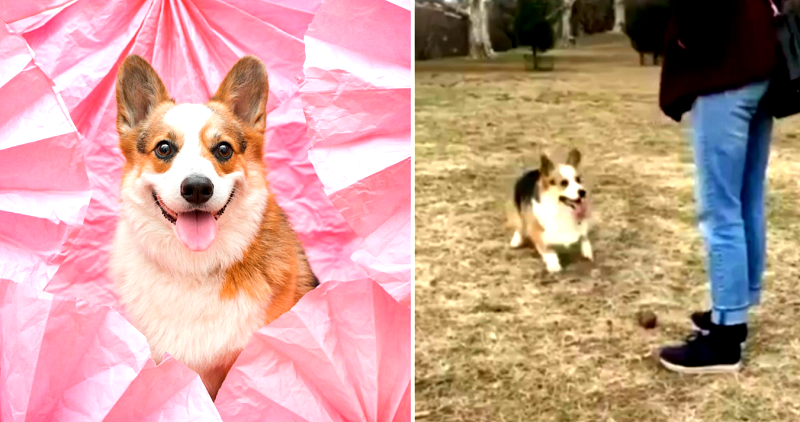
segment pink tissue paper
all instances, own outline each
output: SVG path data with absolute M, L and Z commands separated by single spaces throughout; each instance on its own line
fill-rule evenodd
M 397 302 L 375 282 L 367 279 L 358 281 L 328 282 L 305 295 L 294 308 L 257 333 L 235 363 L 217 396 L 216 404 L 224 420 L 247 421 L 261 421 L 265 420 L 323 422 L 366 421 L 377 422 L 410 421 L 411 367 L 410 339 L 411 322 L 409 308 Z
M 411 113 L 410 1 L 337 0 L 324 2 L 305 36 L 306 47 L 305 80 L 300 92 L 311 138 L 312 147 L 309 157 L 332 202 L 362 240 L 353 253 L 352 259 L 402 303 L 410 305 L 411 255 Z M 358 30 L 343 30 L 351 25 L 354 19 L 358 20 Z
M 410 421 L 410 325 L 411 269 L 410 2 L 395 0 L 131 0 L 0 0 L 0 281 L 0 420 L 161 420 L 243 420 L 342 421 Z M 265 157 L 270 185 L 299 235 L 322 286 L 304 297 L 292 310 L 257 333 L 234 366 L 213 406 L 197 375 L 173 358 L 154 365 L 144 338 L 114 309 L 118 302 L 107 274 L 108 255 L 119 210 L 119 186 L 123 159 L 118 147 L 114 85 L 118 65 L 129 54 L 141 55 L 153 65 L 177 102 L 205 102 L 237 58 L 254 53 L 268 66 L 270 86 Z
M 0 21 L 0 278 L 12 279 L 43 289 L 65 259 L 64 251 L 77 237 L 89 204 L 91 194 L 81 147 L 81 139 L 59 95 L 54 89 L 52 82 L 35 62 L 24 39 L 11 31 L 8 26 Z
M 150 351 L 144 336 L 122 317 L 108 306 L 93 306 L 84 301 L 62 298 L 10 280 L 0 280 L 0 398 L 0 421 L 174 421 L 178 420 L 217 421 L 221 420 L 199 376 L 175 359 L 167 359 L 156 367 L 150 357 Z

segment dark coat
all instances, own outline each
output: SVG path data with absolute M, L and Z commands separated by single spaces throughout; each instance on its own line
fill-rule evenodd
M 683 113 L 691 109 L 693 103 L 698 96 L 717 93 L 769 78 L 775 70 L 778 58 L 778 46 L 773 25 L 773 15 L 769 0 L 670 0 L 670 7 L 672 15 L 665 39 L 665 56 L 662 69 L 659 102 L 664 113 L 679 122 Z M 780 7 L 780 0 L 775 2 Z

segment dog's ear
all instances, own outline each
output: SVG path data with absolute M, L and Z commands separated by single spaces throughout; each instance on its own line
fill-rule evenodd
M 225 104 L 234 115 L 243 123 L 263 133 L 266 128 L 266 105 L 268 93 L 268 79 L 266 69 L 263 63 L 254 56 L 245 56 L 234 65 L 223 80 L 212 100 Z
M 552 173 L 555 168 L 553 163 L 547 155 L 543 153 L 540 157 L 540 172 L 546 176 Z
M 116 86 L 116 98 L 118 111 L 117 120 L 117 127 L 119 134 L 123 136 L 136 126 L 141 123 L 156 106 L 163 102 L 171 102 L 172 100 L 168 94 L 165 86 L 155 71 L 148 62 L 138 55 L 131 55 L 126 58 L 121 65 L 118 72 Z
M 580 165 L 581 159 L 581 154 L 577 148 L 573 148 L 569 153 L 566 162 L 569 165 L 576 168 Z

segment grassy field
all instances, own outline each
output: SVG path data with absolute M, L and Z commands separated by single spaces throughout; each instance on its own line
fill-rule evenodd
M 768 267 L 762 306 L 753 312 L 744 369 L 737 375 L 695 376 L 673 374 L 661 369 L 652 355 L 657 346 L 679 340 L 690 333 L 689 312 L 709 305 L 701 240 L 695 226 L 692 158 L 685 126 L 670 121 L 657 109 L 659 67 L 642 67 L 625 38 L 605 36 L 571 50 L 553 50 L 554 72 L 524 72 L 520 53 L 507 53 L 489 63 L 455 59 L 416 63 L 416 417 L 420 421 L 800 421 L 800 229 L 800 118 L 785 119 L 776 124 L 770 170 Z M 540 150 L 564 150 L 574 145 L 582 150 L 585 176 L 593 201 L 595 263 L 576 262 L 559 275 L 549 276 L 533 250 L 509 250 L 510 232 L 504 228 L 506 206 L 514 179 L 526 168 L 536 167 Z M 641 308 L 657 312 L 659 327 L 649 331 L 638 326 L 635 316 Z

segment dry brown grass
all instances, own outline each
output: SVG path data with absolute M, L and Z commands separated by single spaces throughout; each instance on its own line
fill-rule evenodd
M 491 63 L 474 63 L 459 59 L 417 64 L 416 82 L 416 414 L 420 421 L 800 421 L 800 261 L 800 196 L 797 182 L 800 168 L 800 118 L 786 119 L 777 124 L 770 173 L 769 258 L 763 305 L 752 314 L 753 328 L 742 373 L 733 376 L 684 376 L 661 370 L 650 353 L 660 345 L 681 339 L 690 331 L 688 312 L 707 306 L 707 287 L 703 265 L 702 244 L 695 226 L 691 153 L 683 127 L 662 116 L 657 105 L 658 67 L 638 67 L 638 58 L 624 39 L 604 37 L 589 47 L 556 52 L 555 72 L 524 73 L 518 55 L 508 54 Z M 510 233 L 503 228 L 505 206 L 513 180 L 526 167 L 535 166 L 539 150 L 574 146 L 583 150 L 586 175 L 593 196 L 595 226 L 592 234 L 596 263 L 576 263 L 557 276 L 548 276 L 532 250 L 509 250 Z M 658 313 L 659 327 L 648 332 L 636 324 L 635 313 L 644 307 Z

